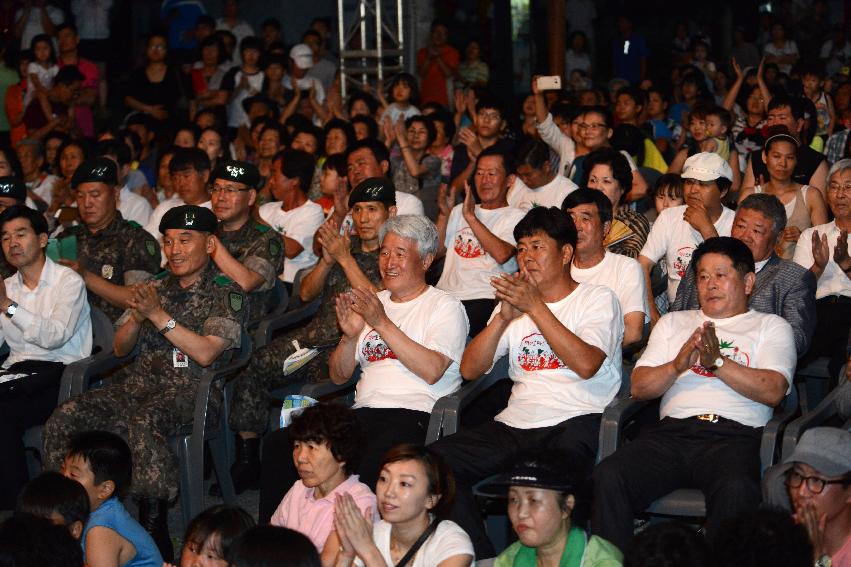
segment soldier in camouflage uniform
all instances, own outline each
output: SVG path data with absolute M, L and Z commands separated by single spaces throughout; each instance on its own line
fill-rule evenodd
M 25 205 L 27 197 L 27 188 L 23 181 L 13 176 L 4 176 L 0 178 L 0 213 L 9 207 L 16 205 Z M 6 279 L 18 271 L 7 260 L 4 254 L 0 253 L 0 279 Z
M 140 497 L 140 522 L 153 536 L 167 561 L 172 555 L 167 523 L 167 500 L 175 496 L 179 483 L 177 458 L 170 450 L 167 441 L 181 426 L 191 422 L 194 400 L 201 369 L 218 361 L 226 350 L 239 347 L 245 294 L 231 280 L 220 273 L 208 256 L 213 247 L 212 236 L 218 224 L 214 214 L 205 208 L 185 204 L 168 211 L 160 223 L 169 270 L 151 282 L 134 286 L 134 294 L 129 303 L 130 307 L 119 320 L 114 342 L 115 353 L 121 357 L 139 346 L 139 354 L 134 361 L 111 378 L 110 384 L 67 401 L 56 409 L 45 426 L 45 451 L 48 467 L 57 468 L 62 462 L 69 438 L 77 432 L 94 429 L 112 431 L 126 437 L 133 456 L 133 493 Z
M 213 260 L 222 273 L 234 280 L 248 294 L 248 304 L 246 308 L 246 321 L 255 322 L 273 308 L 275 280 L 283 270 L 283 243 L 281 237 L 267 225 L 254 222 L 251 218 L 251 209 L 256 200 L 260 174 L 255 165 L 239 161 L 226 161 L 218 165 L 212 173 L 210 190 L 213 210 L 219 220 L 219 226 L 215 236 L 216 247 L 212 255 Z
M 350 238 L 339 234 L 339 227 L 325 224 L 317 234 L 322 244 L 322 255 L 320 261 L 302 281 L 301 300 L 308 302 L 321 295 L 323 300 L 316 315 L 306 326 L 289 331 L 253 353 L 251 363 L 241 374 L 234 398 L 230 419 L 231 428 L 237 431 L 237 460 L 232 469 L 233 481 L 238 492 L 256 485 L 259 477 L 259 437 L 267 428 L 269 405 L 272 400 L 269 391 L 285 382 L 282 370 L 285 359 L 295 351 L 291 341 L 297 340 L 302 347 L 334 345 L 340 340 L 334 298 L 352 287 L 368 287 L 377 290 L 381 280 L 378 268 L 378 232 L 385 220 L 396 213 L 395 200 L 395 188 L 390 180 L 383 178 L 371 178 L 364 181 L 352 191 L 349 202 L 358 236 Z M 325 350 L 299 370 L 296 376 L 314 382 L 326 366 L 330 350 Z
M 76 241 L 77 259 L 61 259 L 60 263 L 76 270 L 86 282 L 90 304 L 104 312 L 111 321 L 116 321 L 125 310 L 133 293 L 132 285 L 149 279 L 159 272 L 161 256 L 159 243 L 137 223 L 125 220 L 118 210 L 117 168 L 113 160 L 103 157 L 97 157 L 86 161 L 77 168 L 71 180 L 71 187 L 77 190 L 77 203 L 81 224 L 65 229 L 58 235 L 61 251 L 74 246 L 71 242 Z

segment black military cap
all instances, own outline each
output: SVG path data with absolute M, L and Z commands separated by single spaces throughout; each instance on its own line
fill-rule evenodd
M 394 183 L 390 179 L 383 177 L 373 177 L 363 181 L 354 188 L 349 197 L 349 206 L 350 208 L 359 202 L 365 202 L 376 201 L 384 203 L 387 207 L 396 205 L 396 191 Z
M 4 176 L 0 178 L 0 197 L 11 198 L 23 203 L 27 197 L 27 189 L 25 183 L 15 176 Z
M 210 181 L 211 183 L 218 179 L 223 179 L 243 184 L 251 188 L 256 189 L 260 183 L 260 174 L 258 169 L 255 165 L 242 161 L 232 160 L 228 160 L 222 162 L 216 166 L 211 175 Z
M 218 224 L 218 220 L 212 211 L 204 207 L 192 205 L 182 205 L 173 208 L 166 212 L 160 221 L 159 228 L 160 233 L 164 234 L 167 229 L 174 229 L 192 230 L 212 233 L 216 231 Z
M 117 168 L 116 164 L 112 159 L 104 157 L 96 157 L 87 160 L 76 169 L 72 177 L 71 184 L 71 188 L 77 188 L 80 184 L 90 182 L 98 182 L 113 186 L 117 184 Z

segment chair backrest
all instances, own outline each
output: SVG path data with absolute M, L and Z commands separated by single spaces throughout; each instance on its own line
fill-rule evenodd
M 292 310 L 304 305 L 300 298 L 300 289 L 302 280 L 312 269 L 312 267 L 302 269 L 297 272 L 294 278 L 292 288 L 292 294 L 289 300 L 287 310 Z
M 96 307 L 90 307 L 93 338 L 93 344 L 92 353 L 110 351 L 113 345 L 114 331 L 115 330 L 113 324 L 105 313 Z

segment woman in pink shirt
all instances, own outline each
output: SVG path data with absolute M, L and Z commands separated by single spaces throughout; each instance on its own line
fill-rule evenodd
M 271 518 L 271 525 L 290 528 L 302 532 L 311 540 L 320 553 L 323 566 L 334 565 L 340 548 L 340 542 L 333 528 L 335 503 L 338 495 L 349 494 L 362 513 L 371 510 L 374 520 L 378 519 L 375 496 L 366 484 L 360 483 L 358 475 L 352 474 L 358 467 L 360 456 L 359 448 L 363 445 L 362 430 L 352 410 L 341 405 L 319 404 L 305 409 L 293 418 L 288 430 L 289 437 L 293 444 L 293 461 L 300 478 L 286 494 Z

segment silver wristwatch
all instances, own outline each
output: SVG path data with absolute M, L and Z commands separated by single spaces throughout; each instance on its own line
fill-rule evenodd
M 18 305 L 16 302 L 12 301 L 9 306 L 5 311 L 5 315 L 9 318 L 11 319 L 14 315 L 15 314 L 18 307 Z
M 175 319 L 171 318 L 166 324 L 163 328 L 159 330 L 160 335 L 165 335 L 176 327 L 176 323 Z

